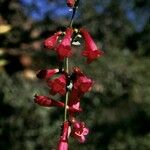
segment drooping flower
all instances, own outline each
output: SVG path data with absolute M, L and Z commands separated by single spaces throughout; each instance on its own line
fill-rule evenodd
M 64 108 L 65 104 L 63 102 L 54 100 L 46 96 L 43 96 L 39 95 L 41 96 L 35 95 L 34 98 L 34 102 L 41 106 L 48 107 L 54 107 L 52 106 L 60 107 Z M 67 106 L 67 110 L 72 113 L 79 112 L 83 111 L 81 110 L 83 109 L 78 109 L 71 107 Z
M 69 129 L 69 122 L 67 121 L 65 122 L 64 122 L 62 127 L 61 136 L 59 141 L 57 150 L 68 150 L 68 143 Z
M 67 0 L 67 3 L 68 7 L 73 7 L 75 3 L 75 0 Z
M 86 139 L 87 134 L 88 136 L 89 131 L 90 130 L 86 127 L 84 122 L 77 122 L 77 121 L 73 123 L 72 124 L 71 136 L 78 140 L 80 143 L 84 143 Z
M 56 47 L 56 51 L 58 55 L 58 59 L 61 61 L 65 59 L 64 58 L 70 57 L 72 55 L 71 48 L 71 43 L 72 39 L 73 29 L 71 28 L 67 28 L 66 33 L 66 34 L 63 38 L 60 44 Z
M 42 69 L 44 70 L 40 70 L 37 74 L 37 77 L 40 79 L 45 79 L 46 80 L 50 78 L 55 74 L 59 72 L 59 69 Z
M 61 34 L 63 32 L 59 31 L 57 32 L 53 35 L 48 38 L 44 41 L 44 47 L 48 49 L 54 49 L 57 43 L 58 38 Z
M 58 93 L 62 95 L 65 95 L 66 91 L 66 86 L 67 82 L 66 75 L 63 74 L 61 75 L 57 78 L 53 80 L 49 80 L 48 82 L 48 86 L 51 88 L 50 91 L 51 94 L 54 95 Z
M 76 108 L 74 109 L 79 109 L 80 107 L 80 100 L 83 95 L 87 92 L 90 91 L 91 88 L 93 84 L 93 81 L 81 72 L 81 70 L 77 67 L 75 67 L 74 70 L 74 77 L 75 79 L 73 81 L 73 87 L 69 97 L 68 105 L 71 107 Z
M 91 89 L 93 82 L 91 79 L 84 75 L 85 76 L 81 76 L 77 77 L 76 82 L 74 84 L 74 88 L 78 90 L 80 94 L 81 93 L 85 93 L 89 91 Z
M 34 100 L 34 102 L 41 106 L 48 107 L 55 106 L 60 107 L 64 107 L 64 103 L 59 101 L 54 100 L 46 96 L 41 96 L 35 95 Z
M 82 53 L 83 56 L 87 57 L 87 63 L 90 63 L 99 57 L 103 55 L 104 52 L 102 50 L 98 49 L 95 43 L 90 35 L 85 29 L 81 28 L 80 31 L 82 36 L 83 36 L 85 43 L 85 49 Z
M 70 107 L 78 110 L 79 109 L 80 110 L 81 109 L 80 106 L 80 99 L 82 95 L 83 94 L 80 94 L 77 90 L 73 89 L 72 90 L 69 97 L 68 106 Z M 73 114 L 71 113 L 73 112 L 69 111 L 70 114 Z
M 89 78 L 84 74 L 83 73 L 78 67 L 74 67 L 73 70 L 75 78 L 73 82 L 73 85 L 74 89 L 78 90 L 80 93 L 85 93 L 89 91 L 90 91 L 90 90 L 92 86 L 94 81 L 93 80 Z

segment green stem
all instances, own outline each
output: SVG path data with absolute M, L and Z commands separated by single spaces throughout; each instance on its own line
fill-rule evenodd
M 67 121 L 67 108 L 69 95 L 69 91 L 67 90 L 65 97 L 65 105 L 64 118 L 64 122 Z M 65 71 L 68 75 L 69 73 L 69 58 L 66 58 L 65 61 Z

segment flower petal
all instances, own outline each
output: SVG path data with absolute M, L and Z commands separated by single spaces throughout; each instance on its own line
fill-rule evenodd
M 55 106 L 60 107 L 64 107 L 64 103 L 59 101 L 54 100 L 46 96 L 41 96 L 35 95 L 34 100 L 34 102 L 41 106 L 48 107 Z
M 73 29 L 71 28 L 67 28 L 66 33 L 66 34 L 59 45 L 56 47 L 56 51 L 58 55 L 59 60 L 61 61 L 65 58 L 70 57 L 72 55 L 71 48 L 71 42 L 73 33 Z
M 82 53 L 83 56 L 87 57 L 87 63 L 90 63 L 99 57 L 103 55 L 104 52 L 102 50 L 98 49 L 94 41 L 90 35 L 85 29 L 81 28 L 80 30 L 81 34 L 83 37 L 85 41 L 85 49 Z
M 50 78 L 55 74 L 59 72 L 59 69 L 42 69 L 44 70 L 40 70 L 37 74 L 37 77 L 40 79 L 46 79 L 46 80 Z
M 58 38 L 61 34 L 63 32 L 59 31 L 57 32 L 56 33 L 45 40 L 44 43 L 45 48 L 52 49 L 54 49 L 57 42 Z
M 62 74 L 61 76 L 53 80 L 48 81 L 48 86 L 51 88 L 50 93 L 54 95 L 58 93 L 62 95 L 65 95 L 66 91 L 66 87 L 67 83 L 66 75 Z

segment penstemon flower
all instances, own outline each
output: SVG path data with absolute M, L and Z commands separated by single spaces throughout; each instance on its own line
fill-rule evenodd
M 48 86 L 52 89 L 50 89 L 50 94 L 54 95 L 58 93 L 62 95 L 65 95 L 66 93 L 66 88 L 67 80 L 65 75 L 63 74 L 57 78 L 53 80 L 49 80 L 48 82 Z
M 41 96 L 35 95 L 34 100 L 34 102 L 41 106 L 49 107 L 54 106 L 60 107 L 64 107 L 64 103 L 63 103 L 59 101 L 57 101 L 45 96 Z
M 76 109 L 80 108 L 80 100 L 83 95 L 87 92 L 90 91 L 94 81 L 93 81 L 81 72 L 81 70 L 77 67 L 75 67 L 74 70 L 74 74 L 73 74 L 75 79 L 73 81 L 73 87 L 69 97 L 68 105 L 71 107 L 75 108 Z
M 44 70 L 40 70 L 37 74 L 37 78 L 42 79 L 43 79 L 47 80 L 53 76 L 60 71 L 58 70 L 60 69 L 42 69 Z
M 56 107 L 60 107 L 64 108 L 65 104 L 63 102 L 54 100 L 46 96 L 39 95 L 41 96 L 35 95 L 34 98 L 34 102 L 41 106 L 48 107 L 54 107 L 52 106 Z M 80 108 L 77 109 L 69 106 L 67 106 L 67 110 L 72 113 L 74 113 L 78 112 L 78 113 L 82 111 L 82 109 Z
M 74 89 L 73 89 L 69 97 L 68 105 L 73 108 L 76 109 L 81 109 L 80 106 L 80 101 L 82 94 L 78 93 L 78 91 Z
M 81 34 L 83 37 L 85 41 L 85 49 L 82 53 L 83 56 L 87 57 L 87 63 L 90 63 L 94 60 L 103 55 L 103 51 L 97 48 L 96 44 L 95 43 L 90 35 L 85 29 L 81 28 L 80 30 Z
M 68 150 L 68 144 L 69 130 L 69 122 L 67 121 L 63 123 L 62 127 L 61 136 L 59 141 L 57 150 Z
M 69 70 L 69 58 L 73 55 L 72 48 L 72 44 L 76 42 L 77 35 L 81 35 L 84 41 L 85 48 L 82 52 L 81 56 L 87 57 L 87 64 L 92 62 L 103 55 L 103 51 L 98 48 L 95 43 L 88 31 L 83 28 L 79 29 L 75 29 L 72 27 L 74 16 L 75 15 L 79 0 L 67 0 L 67 6 L 73 8 L 73 12 L 69 27 L 66 28 L 65 32 L 59 31 L 55 33 L 44 41 L 44 47 L 55 51 L 57 55 L 59 66 L 58 68 L 48 69 L 44 69 L 40 70 L 37 74 L 37 78 L 44 80 L 50 90 L 49 92 L 49 96 L 37 95 L 34 96 L 34 102 L 39 105 L 45 107 L 55 107 L 64 109 L 64 120 L 62 124 L 62 128 L 60 138 L 58 143 L 57 150 L 68 150 L 69 145 L 68 144 L 69 136 L 74 138 L 81 143 L 84 143 L 88 134 L 89 134 L 89 130 L 83 121 L 77 121 L 75 116 L 82 111 L 81 104 L 81 100 L 84 95 L 91 90 L 94 83 L 94 81 L 82 72 L 79 67 L 73 67 L 72 71 Z M 50 97 L 57 94 L 63 98 L 60 100 L 55 100 Z M 65 67 L 62 66 L 63 62 L 65 63 Z M 65 97 L 65 102 L 63 99 Z M 60 40 L 57 39 L 62 39 Z
M 72 125 L 71 136 L 78 140 L 80 143 L 84 143 L 86 139 L 87 134 L 88 136 L 89 131 L 90 130 L 86 127 L 84 122 L 74 122 Z
M 57 41 L 59 37 L 62 33 L 63 32 L 59 31 L 57 32 L 53 35 L 45 40 L 44 43 L 45 48 L 50 49 L 54 49 L 57 43 Z
M 66 33 L 66 34 L 59 45 L 56 47 L 56 51 L 58 55 L 58 59 L 61 61 L 65 59 L 64 58 L 70 57 L 72 55 L 71 48 L 71 44 L 73 32 L 73 29 L 71 28 L 67 28 Z
M 90 91 L 91 87 L 92 87 L 93 81 L 89 78 L 84 75 L 82 76 L 78 76 L 75 82 L 74 83 L 74 88 L 80 92 L 78 93 L 84 93 Z

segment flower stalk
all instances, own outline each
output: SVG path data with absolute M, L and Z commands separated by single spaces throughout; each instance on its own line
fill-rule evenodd
M 73 6 L 73 11 L 72 16 L 70 22 L 69 27 L 72 27 L 75 15 L 79 4 L 79 0 L 76 0 L 74 7 Z
M 71 69 L 69 67 L 69 61 L 73 54 L 72 49 L 72 43 L 77 39 L 77 35 L 79 35 L 83 38 L 84 42 L 84 49 L 80 55 L 87 58 L 87 64 L 89 64 L 103 55 L 103 51 L 97 47 L 94 41 L 88 31 L 83 28 L 75 29 L 73 27 L 74 18 L 78 8 L 79 0 L 67 0 L 67 5 L 73 9 L 72 15 L 70 20 L 69 25 L 66 29 L 65 33 L 62 31 L 57 31 L 52 35 L 45 40 L 43 44 L 48 51 L 52 50 L 56 52 L 58 61 L 59 63 L 58 68 L 48 69 L 44 69 L 40 70 L 37 74 L 37 78 L 45 80 L 49 88 L 49 92 L 50 96 L 45 96 L 36 94 L 34 98 L 34 102 L 39 105 L 45 107 L 55 107 L 64 109 L 64 113 L 61 133 L 59 141 L 57 150 L 68 150 L 69 144 L 68 146 L 69 137 L 73 137 L 81 143 L 84 143 L 89 132 L 89 129 L 87 128 L 85 123 L 76 119 L 75 114 L 82 112 L 82 109 L 80 105 L 81 99 L 86 93 L 90 91 L 94 83 L 94 81 L 83 73 L 80 68 L 76 66 Z M 60 97 L 64 97 L 66 101 L 60 100 L 51 99 L 51 95 L 60 95 Z
M 73 25 L 74 18 L 78 7 L 79 1 L 80 0 L 77 0 L 75 3 L 74 8 L 73 6 L 73 11 L 71 19 L 69 24 L 69 28 L 71 28 Z M 65 103 L 64 118 L 64 123 L 67 119 L 67 108 L 69 96 L 69 93 L 68 88 L 66 94 L 65 99 Z M 65 71 L 68 75 L 69 73 L 69 60 L 68 56 L 65 60 Z
M 67 121 L 67 109 L 69 96 L 69 92 L 67 88 L 66 89 L 65 102 L 64 115 L 64 122 Z M 68 76 L 69 72 L 69 59 L 68 56 L 65 60 L 65 71 L 67 74 Z M 68 78 L 68 77 L 67 76 L 67 78 Z

